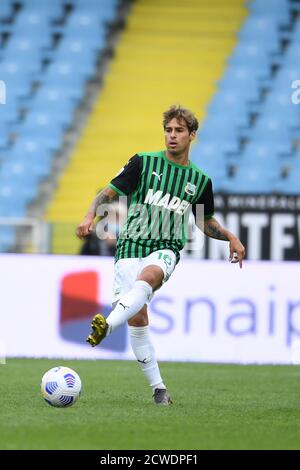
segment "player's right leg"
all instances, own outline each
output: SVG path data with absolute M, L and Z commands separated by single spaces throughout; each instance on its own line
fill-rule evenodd
M 118 260 L 114 267 L 114 277 L 113 294 L 112 305 L 114 310 L 122 296 L 132 289 L 138 273 L 140 262 L 138 258 L 131 258 L 129 259 L 122 259 Z M 86 341 L 93 347 L 99 344 L 112 330 L 112 329 L 104 316 L 100 312 L 94 316 L 91 325 L 92 331 L 87 338 Z
M 153 286 L 160 285 L 163 277 L 163 271 L 158 267 L 154 266 L 153 285 L 145 280 L 137 278 L 143 267 L 143 263 L 141 258 L 127 258 L 118 260 L 115 265 L 113 302 L 114 308 L 106 319 L 108 326 L 106 333 L 106 337 L 112 332 L 139 312 L 145 304 L 149 303 L 153 295 Z
M 92 330 L 91 334 L 87 337 L 86 341 L 93 347 L 94 347 L 100 343 L 105 337 L 107 332 L 108 326 L 108 325 L 105 318 L 102 314 L 96 314 L 93 318 L 93 319 L 91 324 Z
M 137 269 L 135 281 L 131 280 L 131 289 L 119 299 L 118 303 L 114 309 L 107 318 L 108 326 L 107 335 L 126 321 L 128 321 L 142 309 L 144 305 L 149 303 L 155 290 L 159 289 L 163 283 L 167 281 L 174 270 L 176 265 L 176 255 L 172 250 L 164 249 L 152 253 L 145 258 L 125 259 L 121 259 L 115 264 L 116 269 L 119 263 L 123 263 L 124 268 L 129 263 L 134 262 Z M 124 280 L 124 271 L 123 278 Z
M 93 332 L 89 336 L 87 340 L 93 347 L 117 328 L 137 314 L 142 309 L 144 305 L 149 303 L 153 295 L 153 291 L 158 289 L 169 277 L 175 268 L 176 262 L 176 255 L 170 250 L 160 250 L 149 255 L 141 260 L 138 258 L 120 259 L 115 266 L 115 290 L 118 285 L 114 301 L 117 296 L 119 299 L 115 307 L 106 319 L 100 314 L 95 316 L 92 323 Z
M 120 326 L 134 316 L 151 300 L 153 293 L 153 289 L 160 286 L 163 280 L 164 274 L 161 268 L 157 266 L 147 266 L 145 280 L 141 279 L 136 279 L 138 272 L 138 267 L 140 264 L 140 259 L 120 259 L 115 266 L 115 279 L 119 279 L 117 283 L 120 287 L 117 289 L 119 299 L 114 307 L 112 311 L 106 319 L 102 314 L 95 315 L 92 322 L 92 333 L 88 336 L 87 340 L 93 347 L 100 343 L 103 339 Z M 134 272 L 134 278 L 132 275 Z

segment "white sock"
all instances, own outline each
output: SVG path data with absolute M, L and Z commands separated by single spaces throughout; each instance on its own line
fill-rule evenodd
M 137 327 L 129 326 L 129 332 L 131 343 L 132 348 L 135 355 L 140 365 L 143 372 L 147 379 L 149 384 L 153 390 L 157 388 L 166 388 L 162 380 L 159 369 L 157 361 L 155 357 L 154 349 L 150 340 L 149 333 L 149 326 L 141 327 Z
M 106 319 L 109 326 L 106 336 L 134 316 L 146 303 L 149 300 L 153 290 L 149 283 L 138 279 L 135 283 L 133 288 L 123 296 L 122 296 L 115 307 Z

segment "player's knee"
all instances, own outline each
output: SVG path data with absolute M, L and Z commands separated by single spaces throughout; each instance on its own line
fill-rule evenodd
M 161 268 L 157 267 L 158 266 L 154 266 L 152 267 L 148 267 L 144 269 L 140 275 L 139 274 L 138 280 L 142 280 L 148 283 L 153 289 L 154 290 L 158 289 L 161 285 L 163 280 L 164 274 Z

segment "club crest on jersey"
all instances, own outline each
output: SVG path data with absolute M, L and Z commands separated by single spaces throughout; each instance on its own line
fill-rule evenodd
M 192 196 L 195 195 L 196 190 L 196 186 L 193 184 L 189 182 L 188 182 L 185 188 L 185 191 L 187 194 Z

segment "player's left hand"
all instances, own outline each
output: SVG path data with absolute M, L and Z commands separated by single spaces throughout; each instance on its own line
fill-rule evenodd
M 230 250 L 230 254 L 229 261 L 232 263 L 239 263 L 240 268 L 242 268 L 242 262 L 245 256 L 245 248 L 238 238 L 233 238 L 235 239 L 230 240 L 230 244 L 229 248 Z

